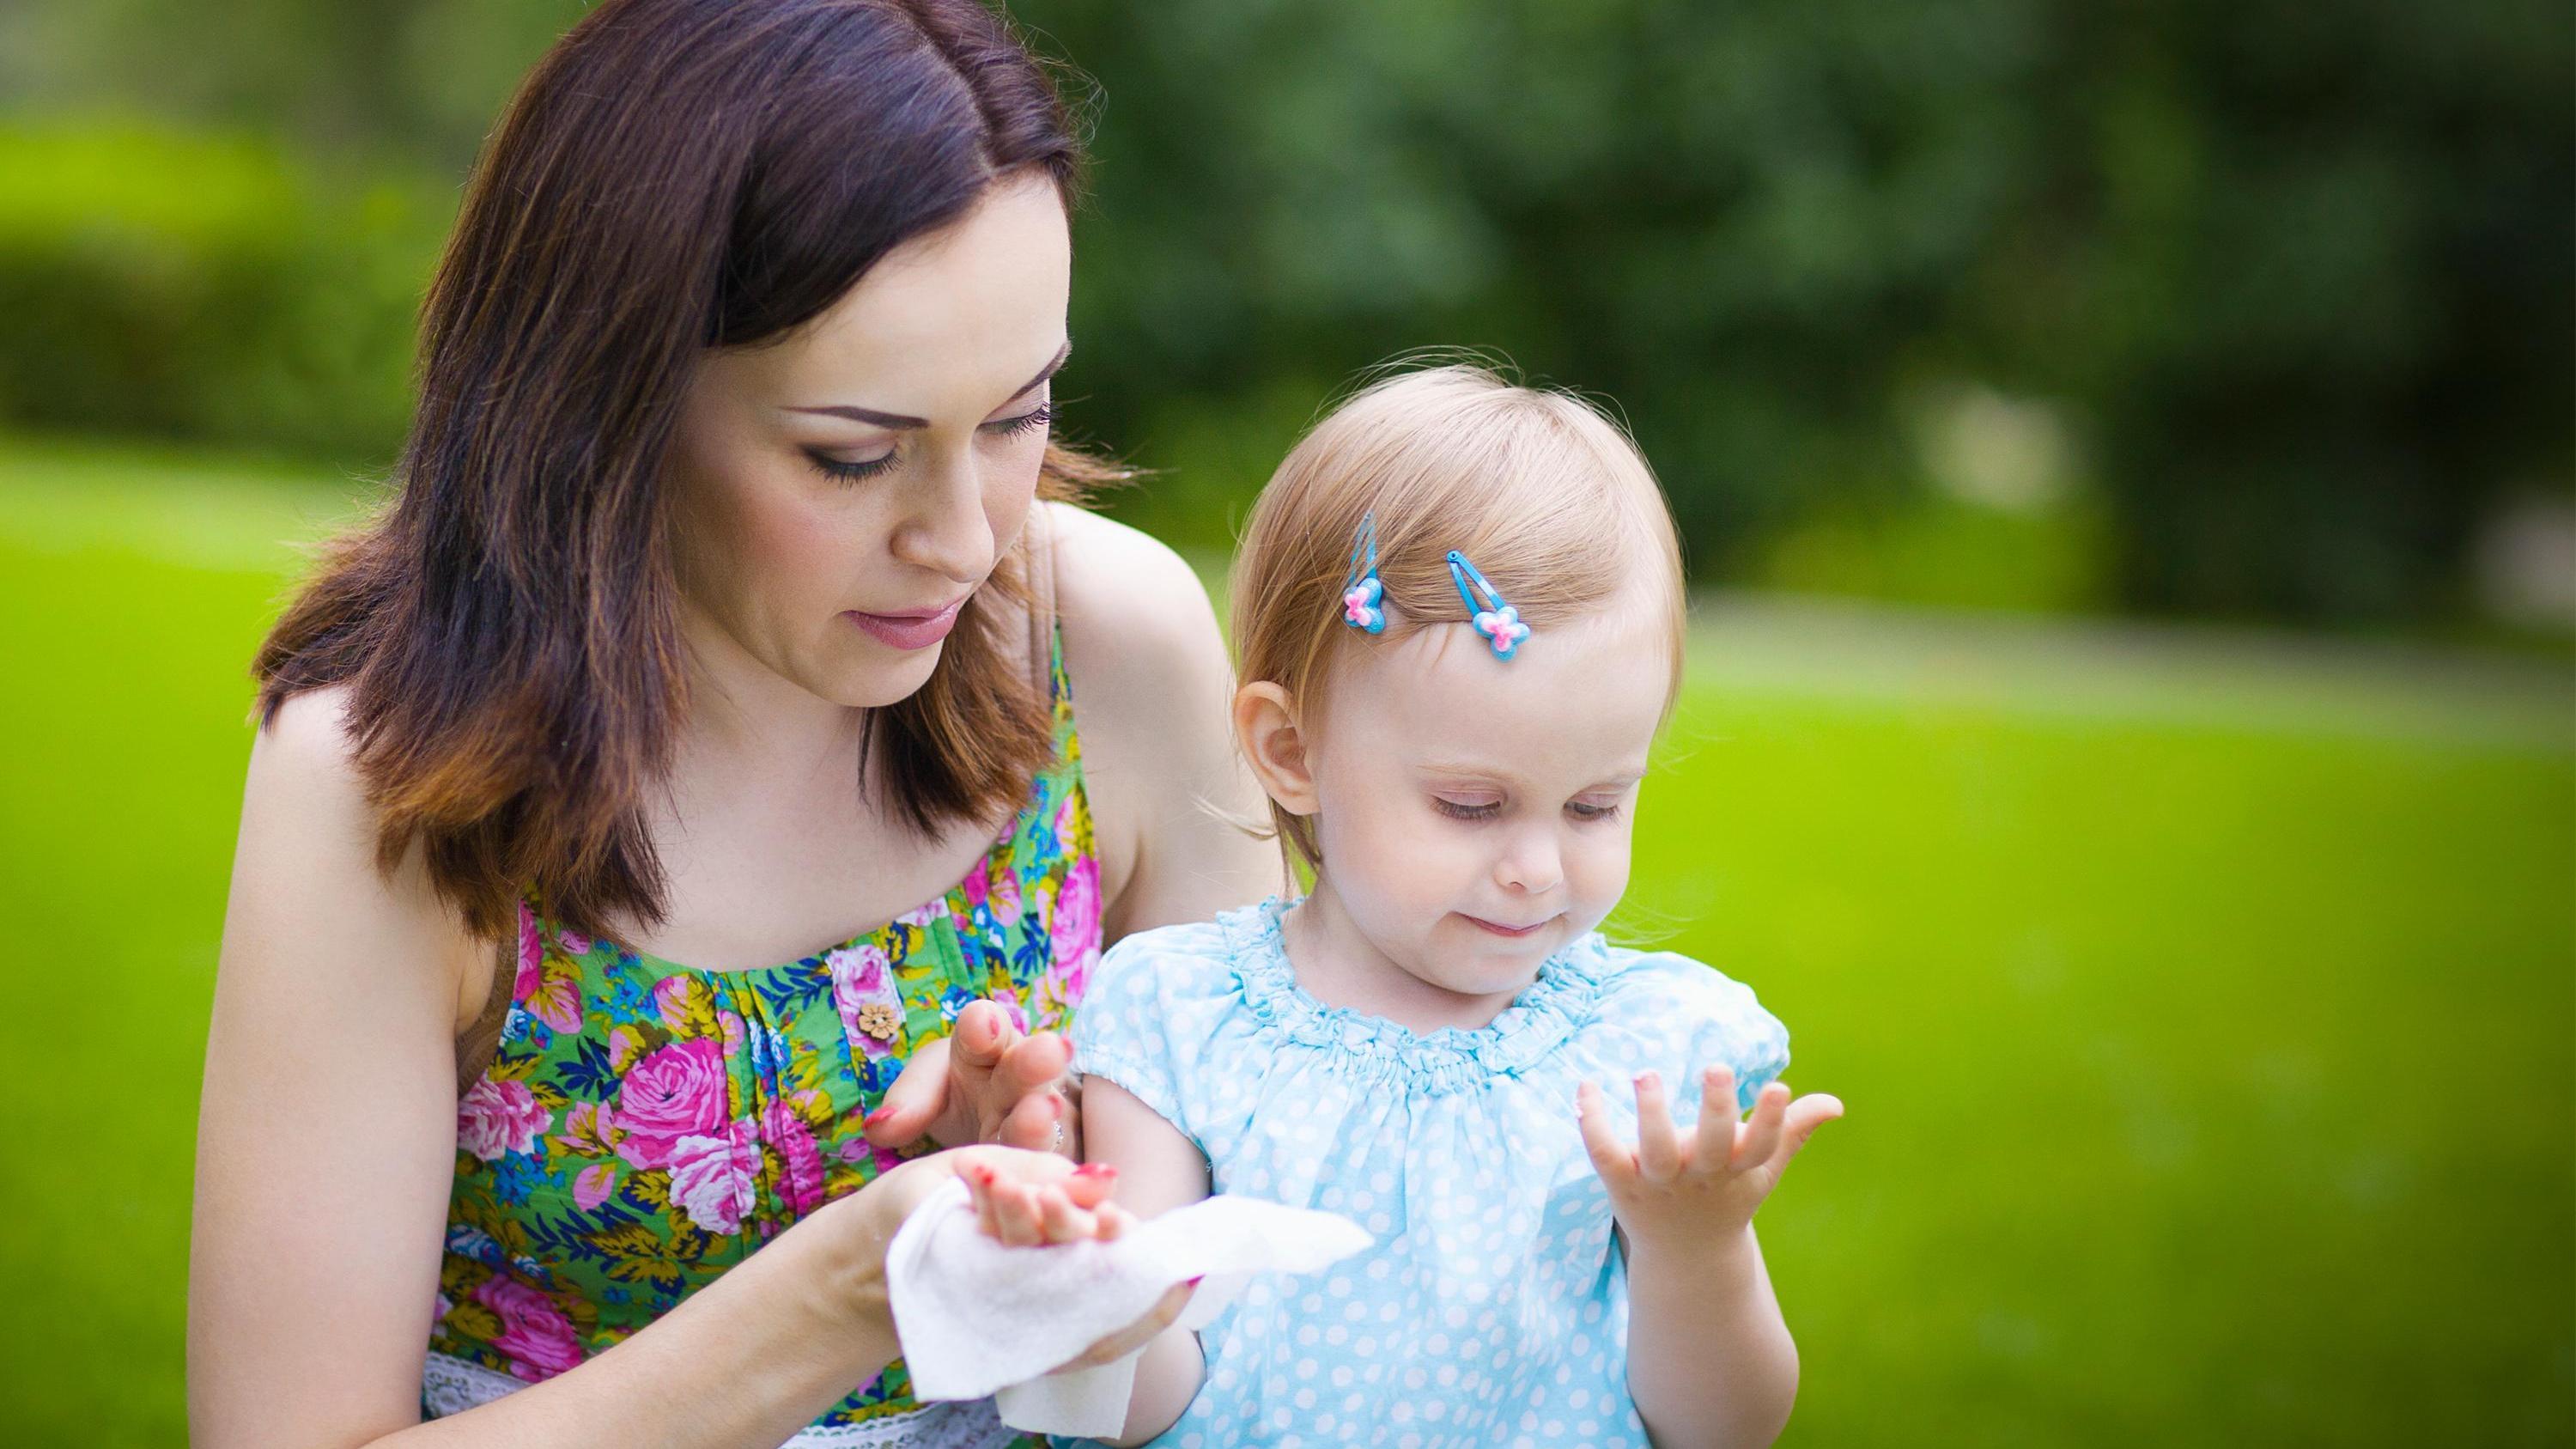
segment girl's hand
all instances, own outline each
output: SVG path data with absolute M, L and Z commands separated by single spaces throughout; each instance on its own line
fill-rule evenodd
M 1762 1089 L 1749 1122 L 1738 1122 L 1732 1071 L 1720 1065 L 1702 1073 L 1700 1117 L 1695 1132 L 1684 1136 L 1672 1123 L 1660 1077 L 1651 1071 L 1635 1079 L 1640 1139 L 1633 1149 L 1615 1137 L 1600 1089 L 1588 1080 L 1578 1088 L 1578 1115 L 1590 1159 L 1609 1192 L 1619 1225 L 1632 1241 L 1674 1246 L 1729 1242 L 1739 1236 L 1817 1126 L 1842 1114 L 1842 1103 L 1831 1095 L 1811 1094 L 1792 1102 L 1790 1088 L 1776 1081 Z
M 960 1168 L 983 1231 L 1007 1244 L 1019 1246 L 1053 1245 L 1092 1239 L 1110 1242 L 1134 1224 L 1132 1214 L 1106 1198 L 1117 1176 L 1114 1167 L 1090 1163 L 1058 1177 L 1007 1179 L 985 1162 L 971 1162 Z M 1051 1372 L 1064 1372 L 1113 1362 L 1140 1348 L 1174 1323 L 1188 1302 L 1198 1280 L 1193 1279 L 1170 1288 L 1142 1320 L 1095 1342 L 1084 1352 Z
M 1088 1164 L 1059 1175 L 1005 1177 L 990 1160 L 976 1159 L 962 1163 L 957 1175 L 965 1182 L 983 1232 L 1013 1247 L 1054 1245 L 1092 1239 L 1112 1241 L 1134 1224 L 1133 1216 L 1107 1198 L 1115 1182 L 1116 1170 L 1104 1164 Z
M 1055 1153 L 1078 1162 L 1081 1150 L 1078 1109 L 1069 1071 L 1071 1049 L 1062 1036 L 1049 1031 L 1023 1035 L 999 1005 L 979 1000 L 961 1010 L 952 1035 L 924 1045 L 910 1058 L 878 1107 L 863 1120 L 864 1135 L 875 1146 L 894 1150 L 927 1137 L 944 1148 L 989 1143 Z

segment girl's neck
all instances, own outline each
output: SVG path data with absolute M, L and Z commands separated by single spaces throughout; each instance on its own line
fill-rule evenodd
M 1459 994 L 1422 979 L 1391 958 L 1360 930 L 1331 886 L 1328 875 L 1318 871 L 1312 891 L 1282 914 L 1281 931 L 1290 966 L 1300 988 L 1327 1006 L 1384 1018 L 1421 1035 L 1451 1027 L 1474 1031 L 1490 1024 L 1530 983 L 1520 983 L 1510 991 L 1481 995 Z

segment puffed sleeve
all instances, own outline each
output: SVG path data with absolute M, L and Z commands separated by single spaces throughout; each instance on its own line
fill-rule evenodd
M 1110 948 L 1095 969 L 1071 1031 L 1075 1070 L 1086 1078 L 1115 1082 L 1185 1134 L 1189 1132 L 1180 1085 L 1190 1079 L 1191 1063 L 1178 1059 L 1186 1043 L 1173 1030 L 1190 1014 L 1170 998 L 1176 986 L 1184 986 L 1203 973 L 1204 963 L 1194 927 L 1166 927 L 1130 935 Z
M 1614 948 L 1610 955 L 1619 959 L 1618 985 L 1611 995 L 1621 1016 L 1634 1023 L 1638 1038 L 1634 1055 L 1637 1069 L 1652 1065 L 1664 1074 L 1674 1118 L 1685 1125 L 1696 1120 L 1700 1074 L 1709 1066 L 1724 1065 L 1733 1073 L 1739 1110 L 1748 1110 L 1763 1087 L 1783 1073 L 1789 1061 L 1787 1028 L 1758 1001 L 1751 989 L 1705 964 L 1671 952 L 1629 952 Z

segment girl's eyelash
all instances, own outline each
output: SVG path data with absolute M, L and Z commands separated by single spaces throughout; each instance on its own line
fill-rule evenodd
M 1491 802 L 1475 805 L 1466 805 L 1435 796 L 1432 803 L 1439 812 L 1454 819 L 1473 821 L 1489 819 L 1500 813 L 1500 802 Z M 1581 822 L 1592 823 L 1614 819 L 1620 814 L 1620 807 L 1616 805 L 1590 805 L 1579 802 L 1569 802 L 1565 809 Z
M 894 466 L 896 454 L 892 451 L 879 458 L 857 462 L 847 462 L 807 449 L 808 460 L 828 478 L 844 482 L 858 482 L 881 474 Z M 983 425 L 984 431 L 1000 436 L 1013 436 L 1046 427 L 1054 418 L 1054 404 L 1049 402 L 1017 417 Z

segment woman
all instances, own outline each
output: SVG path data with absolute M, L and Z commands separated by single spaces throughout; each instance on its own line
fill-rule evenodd
M 1066 360 L 1067 208 L 1077 149 L 1043 71 L 977 0 L 608 0 L 539 64 L 488 145 L 424 312 L 421 405 L 390 510 L 332 551 L 258 658 L 262 696 L 214 1009 L 199 1146 L 189 1382 L 197 1444 L 953 1444 L 1006 1440 L 985 1406 L 916 1406 L 906 1398 L 880 1274 L 885 1240 L 964 1155 L 1025 1181 L 1071 1171 L 1063 1157 L 973 1143 L 1074 1150 L 1059 1024 L 1105 936 L 1212 914 L 1275 885 L 1273 856 L 1222 821 L 1257 802 L 1221 735 L 1228 676 L 1211 612 L 1192 574 L 1161 546 L 1071 506 L 1104 470 L 1048 443 L 1051 379 Z M 1171 1303 L 1097 1354 L 1142 1341 L 1178 1307 Z M 1109 1214 L 1075 1213 L 1060 1235 L 1113 1231 Z

